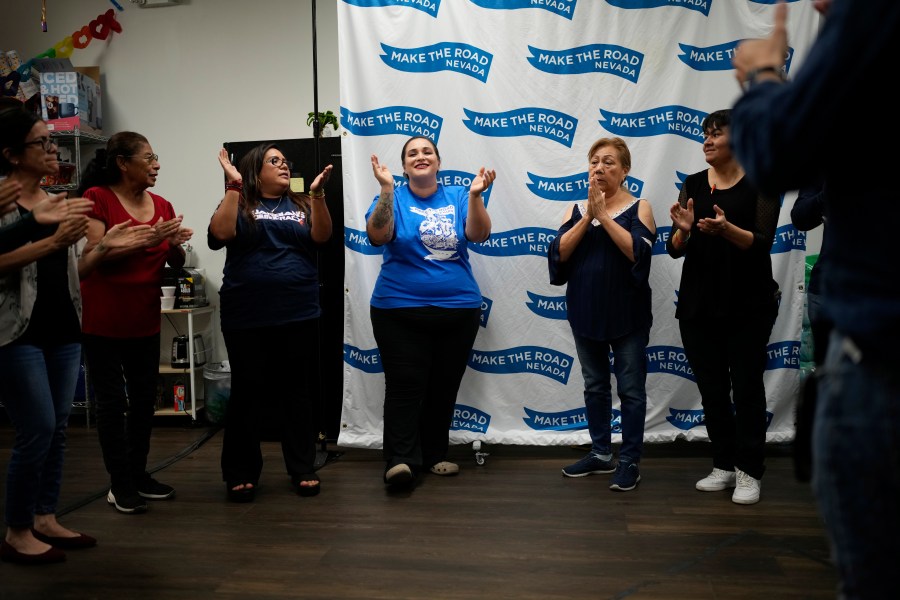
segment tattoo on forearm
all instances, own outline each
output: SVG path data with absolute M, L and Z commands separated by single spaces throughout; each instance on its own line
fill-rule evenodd
M 379 200 L 372 214 L 372 225 L 376 228 L 391 227 L 393 219 L 393 194 L 389 192 L 381 192 Z

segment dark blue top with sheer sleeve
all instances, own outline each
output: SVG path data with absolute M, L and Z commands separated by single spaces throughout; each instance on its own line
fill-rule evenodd
M 603 341 L 615 339 L 633 332 L 648 329 L 652 323 L 651 290 L 648 282 L 654 236 L 638 216 L 639 199 L 613 218 L 616 223 L 631 232 L 634 262 L 629 261 L 602 226 L 591 226 L 567 262 L 560 262 L 559 246 L 561 237 L 583 218 L 580 204 L 575 206 L 571 218 L 561 225 L 548 251 L 548 262 L 551 284 L 558 285 L 566 284 L 567 318 L 575 335 Z

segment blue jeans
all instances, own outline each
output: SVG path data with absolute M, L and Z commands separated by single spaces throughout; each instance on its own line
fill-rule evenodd
M 840 575 L 842 598 L 852 599 L 896 597 L 896 569 L 900 563 L 900 408 L 900 377 L 897 363 L 865 355 L 858 364 L 844 350 L 845 336 L 832 330 L 824 367 L 821 371 L 813 435 L 813 487 L 831 542 L 833 556 Z
M 0 347 L 0 396 L 15 430 L 15 437 L 8 468 L 6 486 L 5 522 L 10 528 L 27 528 L 33 526 L 34 515 L 56 514 L 61 485 L 67 426 L 80 368 L 81 346 L 75 343 L 43 347 L 13 344 Z
M 647 366 L 646 349 L 649 339 L 649 328 L 607 341 L 600 341 L 573 335 L 585 385 L 584 398 L 588 427 L 592 442 L 591 453 L 606 455 L 611 453 L 611 429 L 612 407 L 609 354 L 611 349 L 613 354 L 618 396 L 621 404 L 621 420 L 622 440 L 619 456 L 620 461 L 639 463 L 642 454 L 646 407 L 646 385 Z

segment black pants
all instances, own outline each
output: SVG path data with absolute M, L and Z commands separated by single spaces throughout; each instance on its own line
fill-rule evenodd
M 84 334 L 83 340 L 88 372 L 95 396 L 97 429 L 105 467 L 110 476 L 112 488 L 117 495 L 136 493 L 138 485 L 145 476 L 156 400 L 159 369 L 160 347 L 160 334 L 139 338 L 111 338 Z
M 282 452 L 287 472 L 295 483 L 300 477 L 314 472 L 317 429 L 314 417 L 314 401 L 311 396 L 312 378 L 317 377 L 316 354 L 318 346 L 317 318 L 279 326 L 223 331 L 232 377 L 231 394 L 226 410 L 221 464 L 223 480 L 232 485 L 244 483 L 258 483 L 263 467 L 263 459 L 260 445 L 263 422 L 276 424 L 280 435 Z
M 370 311 L 373 329 L 385 375 L 384 428 L 383 454 L 388 468 L 404 462 L 416 471 L 430 467 L 446 458 L 449 444 L 449 428 L 459 388 L 480 323 L 480 308 L 451 309 L 435 307 L 421 307 L 401 309 L 382 309 L 371 307 Z
M 776 314 L 774 309 L 770 314 L 750 315 L 727 322 L 711 322 L 705 319 L 681 319 L 679 323 L 684 349 L 700 392 L 707 431 L 713 449 L 713 467 L 730 471 L 737 468 L 760 480 L 765 470 L 764 462 L 767 419 L 767 404 L 763 377 L 767 360 L 766 350 Z

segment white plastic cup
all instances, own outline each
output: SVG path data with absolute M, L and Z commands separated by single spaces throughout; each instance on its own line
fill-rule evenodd
M 162 293 L 162 297 L 166 298 L 170 298 L 175 296 L 176 286 L 161 286 Z
M 161 310 L 169 310 L 174 309 L 175 300 L 175 296 L 164 296 L 160 298 L 161 302 Z

